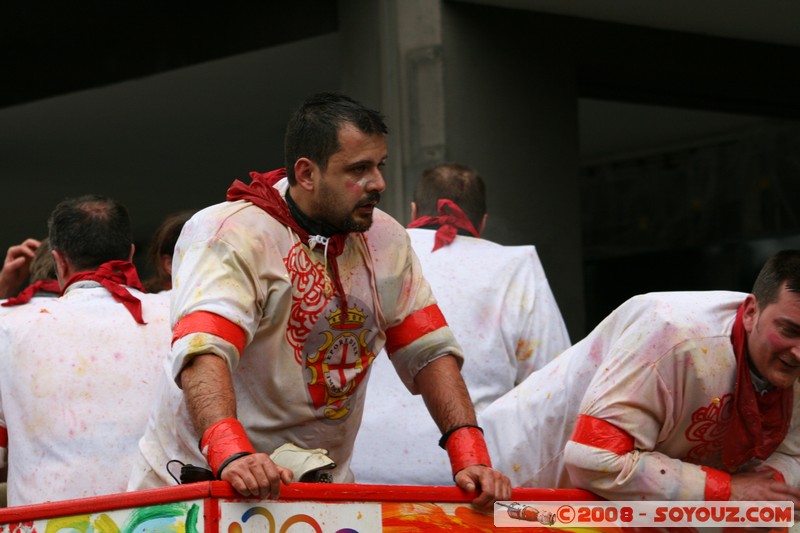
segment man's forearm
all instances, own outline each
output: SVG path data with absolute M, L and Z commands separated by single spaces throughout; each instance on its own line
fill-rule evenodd
M 227 418 L 236 418 L 236 401 L 231 376 L 226 363 L 222 358 L 211 354 L 207 354 L 194 357 L 190 364 L 181 371 L 180 380 L 189 413 L 198 434 L 202 435 L 206 429 L 220 420 Z
M 458 426 L 477 424 L 473 405 L 454 356 L 447 355 L 434 360 L 418 372 L 414 379 L 416 385 L 434 421 L 442 432 L 446 432 Z

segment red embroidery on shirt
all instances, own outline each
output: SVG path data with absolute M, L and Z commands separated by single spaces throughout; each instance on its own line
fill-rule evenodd
M 299 243 L 291 248 L 285 259 L 285 264 L 293 286 L 292 305 L 286 335 L 287 341 L 293 349 L 295 360 L 306 368 L 307 386 L 313 407 L 329 420 L 342 420 L 350 414 L 350 399 L 366 375 L 366 371 L 376 356 L 369 347 L 369 339 L 374 328 L 367 313 L 356 307 L 348 307 L 346 314 L 337 308 L 326 316 L 321 316 L 334 294 L 332 282 L 324 270 L 324 264 L 313 260 L 304 245 Z M 311 331 L 316 331 L 315 336 L 309 339 Z
M 306 366 L 311 372 L 308 388 L 315 408 L 323 408 L 323 416 L 334 421 L 350 414 L 349 401 L 350 397 L 366 375 L 366 370 L 375 358 L 374 354 L 369 348 L 367 340 L 368 329 L 363 329 L 367 318 L 363 312 L 354 307 L 345 314 L 339 309 L 332 312 L 326 319 L 331 329 L 320 332 L 325 339 L 315 355 L 309 355 Z
M 711 402 L 708 406 L 697 409 L 692 415 L 692 420 L 684 435 L 691 442 L 700 442 L 687 453 L 685 460 L 694 464 L 706 463 L 708 458 L 719 455 L 724 444 L 723 439 L 731 414 L 733 394 L 726 394 L 721 398 Z
M 284 261 L 294 287 L 289 322 L 286 332 L 287 342 L 293 347 L 295 359 L 298 364 L 303 364 L 302 348 L 314 324 L 331 297 L 325 295 L 325 286 L 331 282 L 325 273 L 323 264 L 312 260 L 309 256 L 307 251 L 301 243 L 297 243 L 290 250 Z

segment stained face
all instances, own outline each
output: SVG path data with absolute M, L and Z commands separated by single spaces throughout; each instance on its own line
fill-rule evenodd
M 368 230 L 372 223 L 374 210 L 380 199 L 380 194 L 386 188 L 382 172 L 387 155 L 386 139 L 384 134 L 367 135 L 354 126 L 347 124 L 339 130 L 338 138 L 341 149 L 330 157 L 325 172 L 319 171 L 313 203 L 313 216 L 344 231 L 353 232 L 362 232 Z
M 800 376 L 800 294 L 788 291 L 784 285 L 781 290 L 777 301 L 760 310 L 754 296 L 750 295 L 745 303 L 744 316 L 744 325 L 748 335 L 747 340 L 751 361 L 760 375 L 773 385 L 782 388 L 791 387 Z

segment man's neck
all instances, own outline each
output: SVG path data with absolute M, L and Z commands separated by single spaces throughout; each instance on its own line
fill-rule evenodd
M 287 189 L 285 197 L 288 205 L 289 210 L 291 215 L 301 228 L 305 230 L 310 235 L 318 235 L 326 237 L 330 237 L 336 234 L 344 233 L 344 232 L 329 224 L 312 218 L 303 213 L 290 194 L 290 189 Z

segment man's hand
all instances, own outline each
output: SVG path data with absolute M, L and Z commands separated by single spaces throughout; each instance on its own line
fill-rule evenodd
M 266 453 L 255 453 L 241 457 L 231 462 L 222 470 L 221 479 L 229 482 L 238 493 L 244 496 L 257 496 L 263 499 L 275 499 L 279 497 L 281 483 L 289 485 L 293 476 L 293 472 L 274 463 Z
M 15 295 L 17 291 L 30 275 L 30 266 L 36 251 L 42 243 L 34 238 L 28 238 L 23 243 L 9 247 L 0 274 L 0 298 L 8 298 Z
M 770 469 L 731 475 L 731 501 L 791 501 L 796 510 L 800 509 L 800 488 L 793 487 L 774 478 L 775 472 Z
M 495 501 L 510 500 L 512 495 L 510 480 L 506 475 L 492 468 L 480 465 L 472 465 L 458 472 L 455 477 L 455 482 L 458 487 L 468 492 L 479 491 L 478 496 L 471 502 L 475 507 L 482 510 L 491 510 Z

